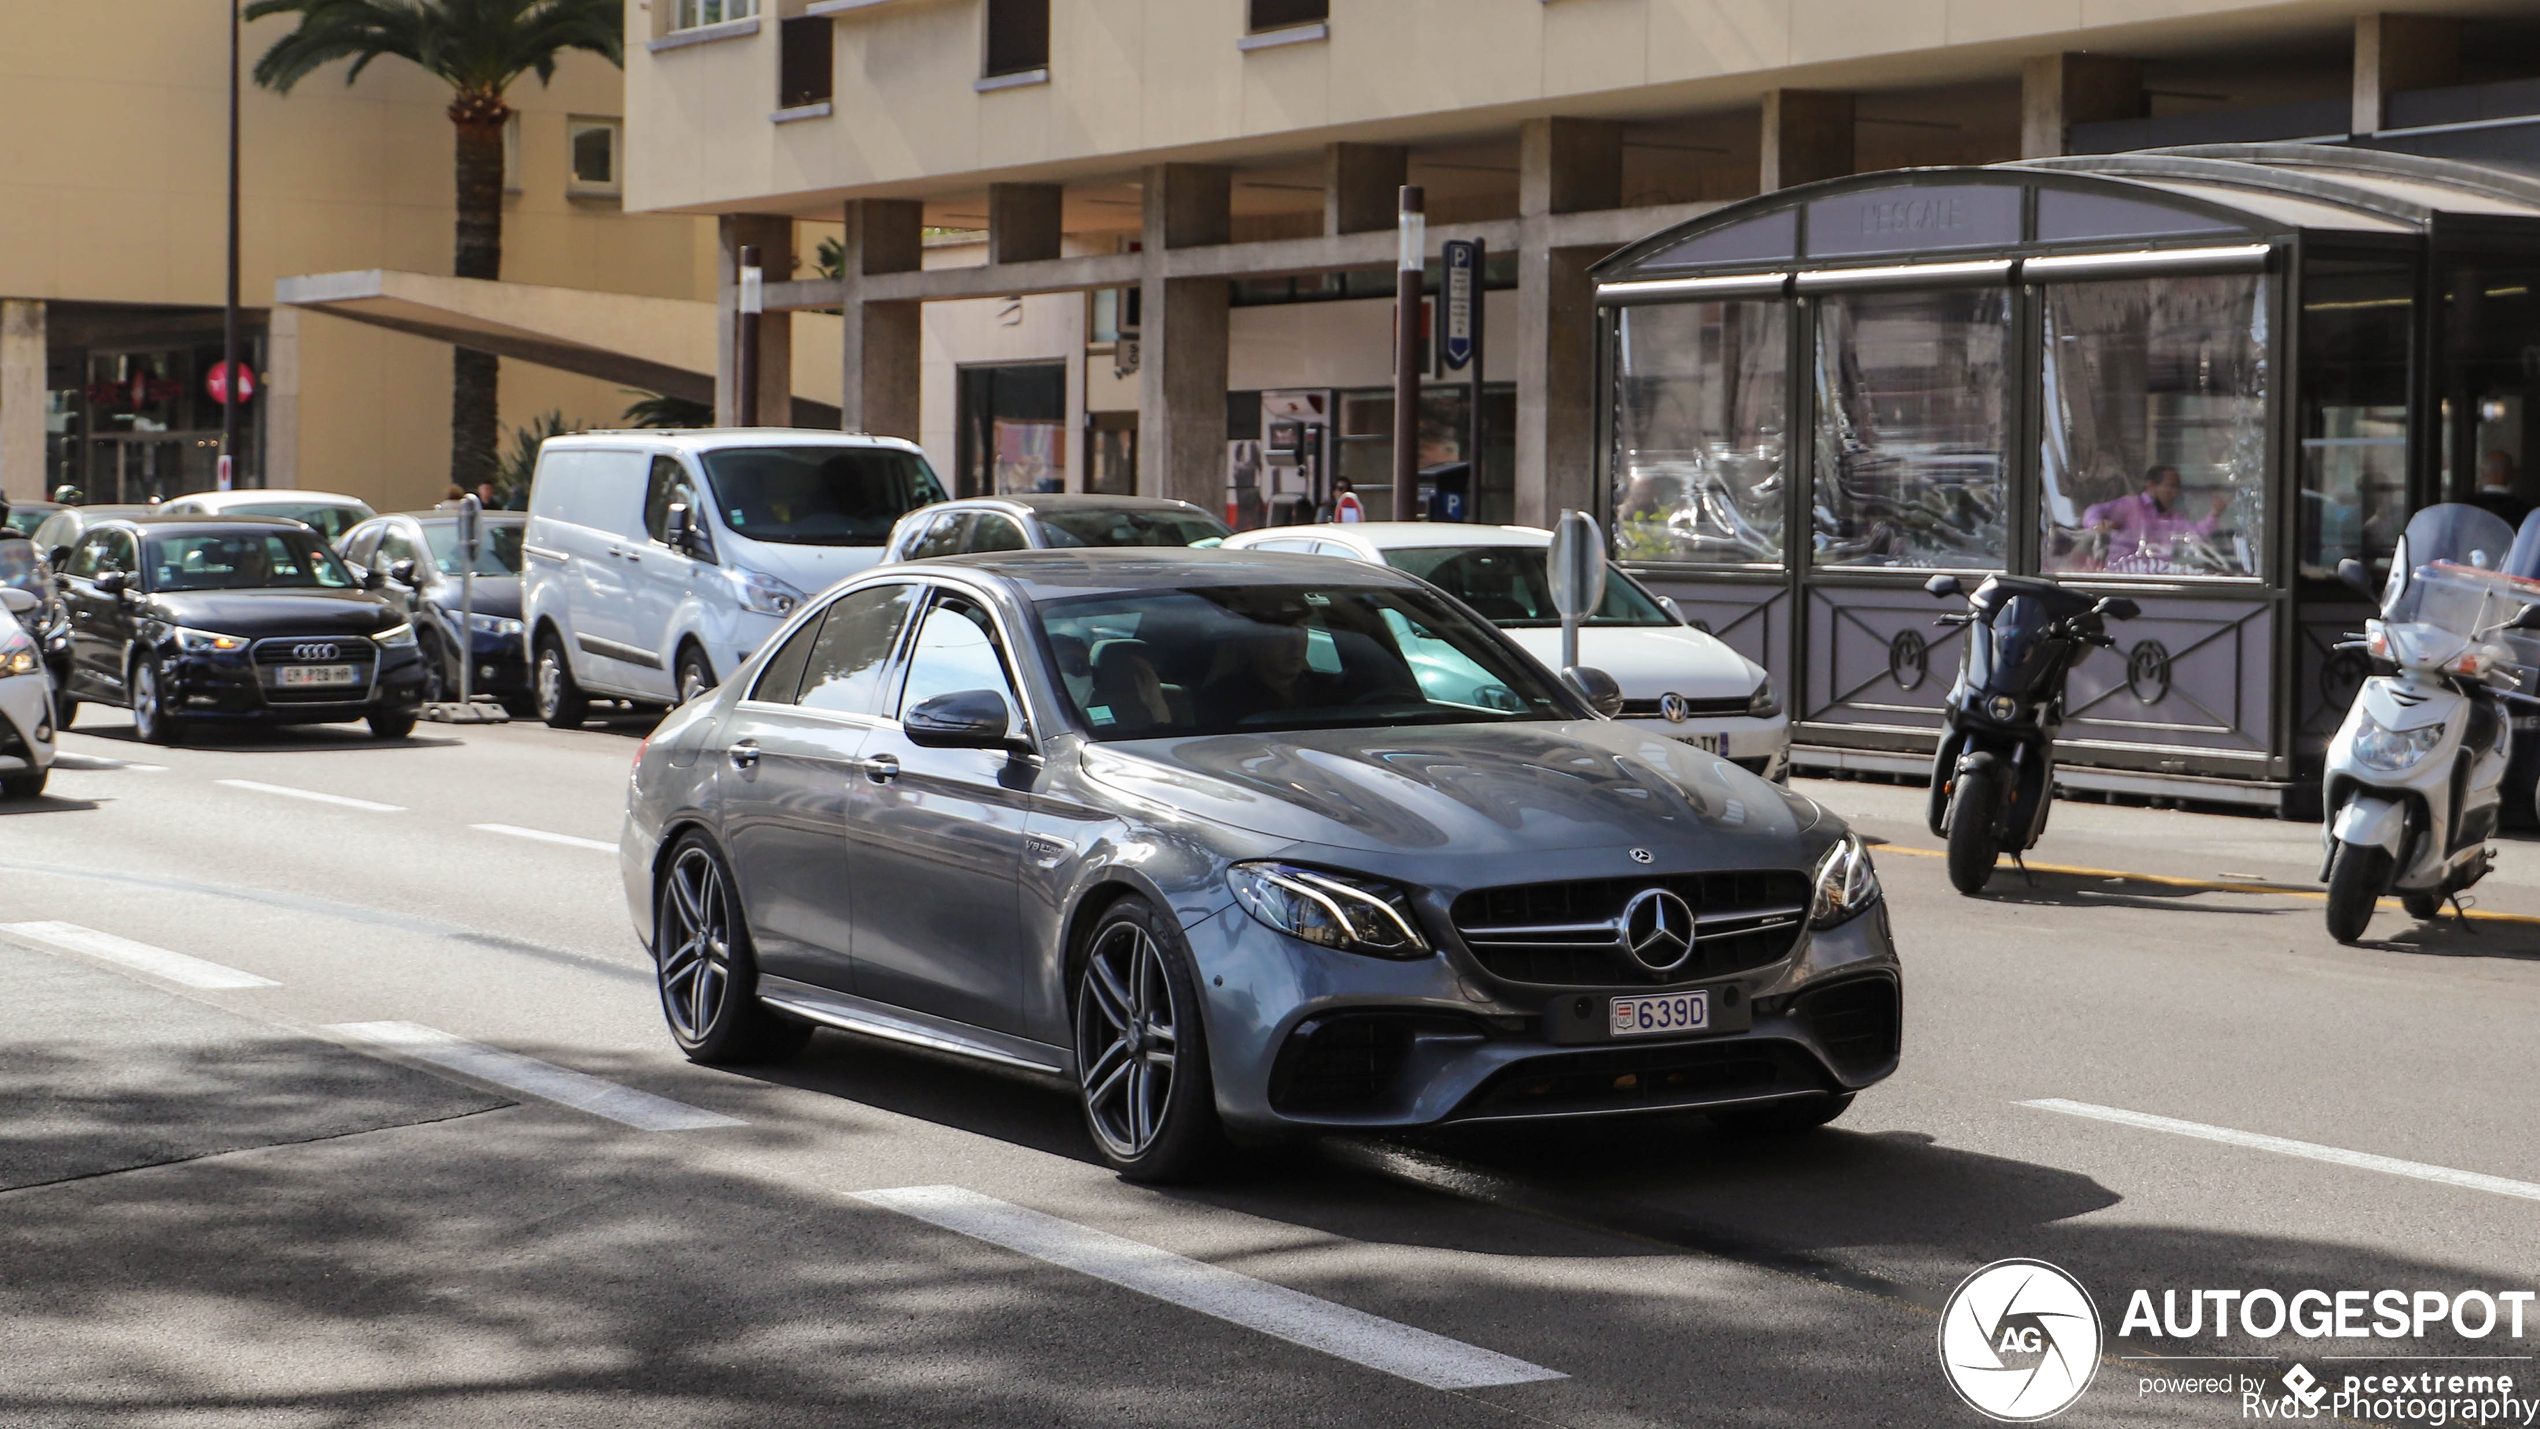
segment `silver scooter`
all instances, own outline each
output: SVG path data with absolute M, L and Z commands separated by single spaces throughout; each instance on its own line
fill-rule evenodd
M 2367 622 L 2365 639 L 2340 647 L 2363 649 L 2390 671 L 2367 678 L 2328 750 L 2323 791 L 2323 880 L 2328 884 L 2327 929 L 2342 943 L 2360 939 L 2380 898 L 2395 891 L 2411 918 L 2429 919 L 2488 872 L 2487 841 L 2498 822 L 2512 735 L 2503 700 L 2520 683 L 2508 668 L 2517 658 L 2504 637 L 2540 625 L 2540 583 L 2518 580 L 2501 569 L 2516 534 L 2501 518 L 2474 506 L 2443 503 L 2417 512 L 2395 550 L 2389 580 L 2378 594 L 2381 617 Z M 2362 564 L 2349 558 L 2338 567 L 2341 579 L 2373 595 Z

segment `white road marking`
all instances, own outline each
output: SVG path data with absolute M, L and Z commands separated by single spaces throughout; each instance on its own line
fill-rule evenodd
M 1465 1389 L 1567 1378 L 1564 1374 L 1211 1265 L 954 1186 L 923 1186 L 850 1193 L 857 1199 L 1195 1311 L 1431 1387 Z
M 404 807 L 354 798 L 241 779 L 220 779 L 212 782 L 230 787 L 375 812 L 404 812 Z
M 2018 1103 L 2024 1106 L 2145 1129 L 2159 1131 L 2243 1147 L 2530 1200 L 2540 1200 L 2540 1184 L 2150 1114 L 2060 1099 L 2041 1099 Z
M 744 1125 L 742 1121 L 525 1056 L 477 1044 L 420 1024 L 393 1021 L 332 1025 L 329 1030 L 493 1083 L 647 1131 L 668 1131 Z
M 208 961 L 67 922 L 46 921 L 0 925 L 1 931 L 129 967 L 179 984 L 202 989 L 236 989 L 280 986 L 278 982 Z
M 55 769 L 70 771 L 103 771 L 166 772 L 166 766 L 131 762 L 109 757 L 89 755 L 66 751 L 57 751 L 54 762 Z
M 617 844 L 540 830 L 503 824 L 488 823 L 471 825 L 475 830 L 615 854 L 620 850 Z

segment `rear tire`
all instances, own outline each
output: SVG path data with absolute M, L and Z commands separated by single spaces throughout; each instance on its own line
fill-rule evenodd
M 1947 868 L 1950 881 L 1960 893 L 1971 896 L 1982 892 L 1997 863 L 2000 842 L 1994 827 L 1999 801 L 1996 776 L 1991 770 L 1977 769 L 1957 773 L 1951 801 L 1947 850 Z
M 49 768 L 31 773 L 0 778 L 0 800 L 30 800 L 41 796 L 49 777 Z
M 778 1016 L 758 1000 L 754 951 L 730 873 L 720 853 L 703 835 L 691 833 L 675 846 L 656 885 L 655 951 L 658 988 L 666 1020 L 675 1042 L 693 1062 L 720 1065 L 781 1061 L 801 1051 L 813 1031 L 808 1025 Z
M 2332 855 L 2327 898 L 2327 927 L 2333 938 L 2344 944 L 2354 944 L 2364 935 L 2378 899 L 2388 887 L 2394 861 L 2386 850 L 2340 842 Z
M 567 657 L 557 637 L 549 631 L 538 639 L 533 665 L 533 688 L 536 710 L 541 720 L 552 727 L 562 729 L 581 728 L 589 715 L 589 699 L 574 680 Z
M 1827 1124 L 1841 1116 L 1854 1102 L 1854 1093 L 1829 1094 L 1741 1109 L 1729 1109 L 1709 1114 L 1713 1122 L 1724 1130 L 1747 1135 L 1785 1134 L 1813 1129 Z

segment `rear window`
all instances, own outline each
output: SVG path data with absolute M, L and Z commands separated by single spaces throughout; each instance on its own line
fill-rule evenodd
M 901 517 L 918 508 L 946 499 L 935 476 L 921 456 L 893 449 L 820 446 L 729 448 L 704 452 L 701 457 L 722 522 L 735 533 L 752 540 L 805 545 L 882 546 Z
M 330 543 L 338 540 L 353 527 L 372 518 L 376 513 L 366 506 L 294 501 L 277 501 L 228 506 L 223 514 L 282 518 L 300 521 L 313 527 Z
M 1051 547 L 1185 547 L 1232 534 L 1227 526 L 1202 512 L 1164 509 L 1117 509 L 1066 507 L 1039 511 L 1038 518 Z

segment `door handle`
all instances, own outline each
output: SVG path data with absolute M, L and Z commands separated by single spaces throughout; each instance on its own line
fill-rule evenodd
M 888 754 L 879 754 L 859 761 L 869 781 L 879 784 L 888 782 L 900 774 L 900 763 L 896 757 Z
M 754 740 L 745 740 L 731 746 L 728 751 L 728 758 L 735 769 L 747 773 L 755 770 L 760 758 L 760 752 Z

